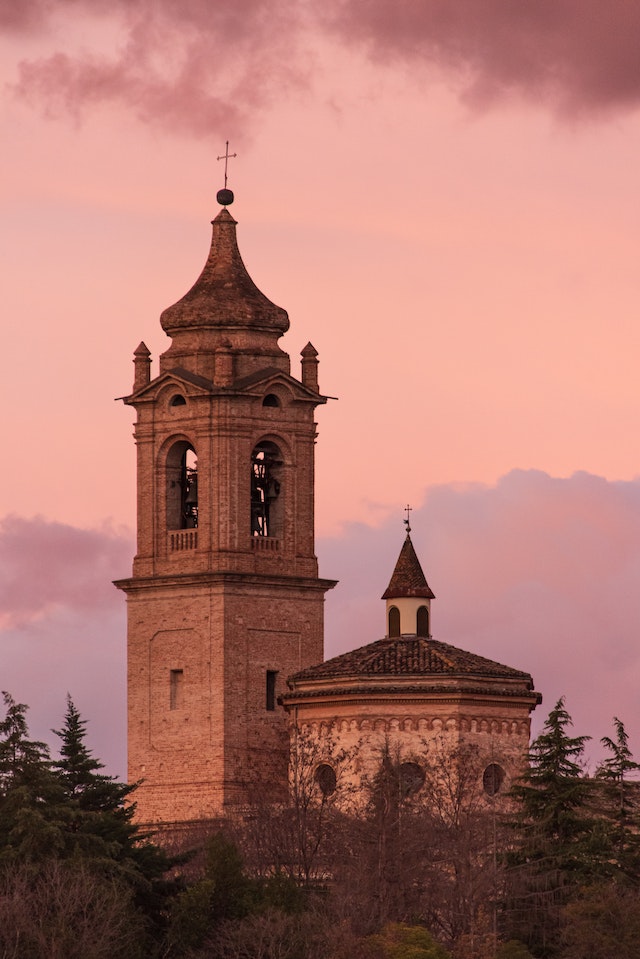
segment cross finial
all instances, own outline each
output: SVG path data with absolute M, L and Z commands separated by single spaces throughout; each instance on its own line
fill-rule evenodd
M 221 158 L 225 160 L 224 177 L 224 188 L 227 188 L 228 161 L 228 159 L 237 157 L 237 153 L 229 154 L 229 141 L 226 142 L 225 154 L 217 157 L 218 162 Z
M 403 521 L 406 527 L 407 534 L 411 533 L 410 518 L 410 513 L 413 508 L 408 505 L 404 508 L 407 515 Z

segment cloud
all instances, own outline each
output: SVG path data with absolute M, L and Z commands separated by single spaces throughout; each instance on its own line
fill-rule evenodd
M 483 485 L 434 487 L 428 490 L 425 503 L 412 513 L 412 537 L 430 585 L 437 597 L 432 606 L 433 633 L 439 639 L 531 673 L 545 700 L 534 717 L 537 730 L 559 695 L 565 695 L 578 732 L 593 736 L 590 753 L 597 759 L 600 738 L 611 733 L 611 718 L 618 714 L 631 734 L 640 727 L 640 647 L 637 640 L 640 630 L 640 481 L 612 482 L 583 472 L 562 480 L 538 471 L 512 471 L 492 487 Z M 333 655 L 379 638 L 385 634 L 384 603 L 379 598 L 388 584 L 403 538 L 400 508 L 397 521 L 376 530 L 361 526 L 349 527 L 343 537 L 320 541 L 318 552 L 322 562 L 321 574 L 342 580 L 327 602 L 326 655 Z M 632 744 L 640 756 L 639 741 Z
M 71 694 L 83 717 L 88 720 L 88 743 L 96 756 L 121 777 L 125 775 L 126 731 L 126 630 L 124 597 L 112 586 L 112 580 L 129 573 L 134 547 L 131 536 L 111 530 L 85 530 L 58 523 L 10 516 L 0 522 L 0 688 L 8 690 L 18 701 L 29 704 L 29 723 L 33 737 L 50 743 L 55 751 L 58 741 L 50 729 L 61 728 L 67 691 Z
M 39 32 L 48 19 L 51 5 L 49 0 L 21 0 L 21 2 L 14 2 L 14 0 L 0 0 L 0 30 L 15 35 Z
M 0 521 L 0 629 L 25 627 L 46 617 L 56 610 L 65 610 L 77 613 L 88 611 L 98 614 L 112 605 L 114 589 L 110 581 L 130 567 L 131 545 L 129 537 L 111 530 L 84 530 L 38 518 L 32 520 L 9 515 Z
M 77 0 L 65 4 L 53 0 L 0 0 L 0 28 L 11 34 L 49 34 L 50 53 L 21 60 L 15 90 L 26 99 L 44 106 L 50 114 L 70 113 L 80 119 L 87 109 L 106 103 L 122 104 L 142 121 L 199 137 L 218 135 L 221 125 L 238 141 L 259 112 L 276 97 L 310 84 L 315 71 L 314 45 L 326 41 L 369 54 L 379 67 L 406 68 L 418 87 L 443 70 L 470 104 L 485 104 L 516 93 L 562 114 L 589 114 L 636 108 L 640 99 L 640 6 L 632 0 L 538 0 L 524 4 L 507 0 L 427 0 L 391 3 L 386 0 L 330 0 L 318 7 L 287 0 L 265 4 L 259 0 L 212 4 L 203 0 Z
M 249 113 L 269 102 L 279 89 L 303 84 L 307 69 L 296 55 L 297 15 L 287 2 L 274 2 L 267 11 L 258 0 L 237 0 L 232 4 L 211 4 L 202 0 L 118 0 L 110 5 L 78 0 L 73 5 L 74 17 L 85 22 L 81 48 L 56 49 L 48 55 L 20 61 L 15 92 L 31 102 L 44 104 L 49 115 L 68 113 L 80 120 L 87 109 L 106 102 L 124 105 L 141 120 L 200 137 L 219 134 L 220 127 L 233 130 L 236 143 L 240 138 Z M 42 7 L 42 25 L 66 18 L 64 12 Z M 35 30 L 38 5 L 32 2 L 31 14 L 23 24 Z M 109 31 L 100 29 L 107 22 Z
M 580 114 L 637 107 L 640 100 L 640 6 L 632 0 L 538 0 L 534 2 L 514 2 L 510 0 L 426 0 L 390 4 L 385 0 L 343 0 L 328 7 L 332 29 L 345 41 L 363 43 L 380 63 L 393 62 L 413 66 L 439 66 L 451 74 L 471 102 L 486 102 L 516 92 L 564 114 Z

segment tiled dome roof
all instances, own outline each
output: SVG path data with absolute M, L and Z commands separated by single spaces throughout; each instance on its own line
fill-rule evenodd
M 404 635 L 400 637 L 382 639 L 298 672 L 289 679 L 295 684 L 309 680 L 337 679 L 345 677 L 413 677 L 442 675 L 512 679 L 525 681 L 532 689 L 532 678 L 526 673 L 433 639 L 414 635 Z

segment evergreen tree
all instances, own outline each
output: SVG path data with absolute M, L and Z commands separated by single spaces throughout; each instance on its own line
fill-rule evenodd
M 26 717 L 27 707 L 14 701 L 8 693 L 4 693 L 6 716 L 0 723 L 0 866 L 6 865 L 5 880 L 11 882 L 12 870 L 20 870 L 24 881 L 31 882 L 36 896 L 40 871 L 55 862 L 68 863 L 70 870 L 84 868 L 100 883 L 110 883 L 109 888 L 121 888 L 123 896 L 144 919 L 152 937 L 147 944 L 147 956 L 153 953 L 153 938 L 159 938 L 163 928 L 167 896 L 175 887 L 162 878 L 171 864 L 164 851 L 152 843 L 133 821 L 135 806 L 128 800 L 134 788 L 102 773 L 102 764 L 93 758 L 85 743 L 86 725 L 69 697 L 64 727 L 57 734 L 62 740 L 60 760 L 52 761 L 46 744 L 30 740 Z
M 86 720 L 82 719 L 71 698 L 67 695 L 67 708 L 63 730 L 51 730 L 61 739 L 60 759 L 52 763 L 62 789 L 69 816 L 69 829 L 76 846 L 81 849 L 83 845 L 93 854 L 119 860 L 124 852 L 134 850 L 138 832 L 132 821 L 136 805 L 127 800 L 136 786 L 119 782 L 116 778 L 102 773 L 103 764 L 94 758 L 86 743 Z
M 52 763 L 63 791 L 65 806 L 65 822 L 67 843 L 66 854 L 90 859 L 94 869 L 124 882 L 133 889 L 136 903 L 155 925 L 161 925 L 166 903 L 166 895 L 175 891 L 174 884 L 162 879 L 172 863 L 165 852 L 152 842 L 133 820 L 136 805 L 129 799 L 137 785 L 123 783 L 101 772 L 103 764 L 94 758 L 86 743 L 86 720 L 82 719 L 71 698 L 67 695 L 67 707 L 63 729 L 52 731 L 61 738 L 60 759 Z
M 640 769 L 640 764 L 633 760 L 626 730 L 622 721 L 614 716 L 615 738 L 603 737 L 601 741 L 610 754 L 604 761 L 596 773 L 596 780 L 600 787 L 599 808 L 603 817 L 610 825 L 611 852 L 610 861 L 617 867 L 612 877 L 617 881 L 640 883 L 640 842 L 638 808 L 638 782 L 631 780 L 630 775 Z
M 16 702 L 8 692 L 2 692 L 7 714 L 0 724 L 0 860 L 18 860 L 31 861 L 59 853 L 65 844 L 63 824 L 63 792 L 53 771 L 48 748 L 44 743 L 30 739 L 26 716 L 27 706 Z
M 569 736 L 572 721 L 562 697 L 549 714 L 542 732 L 530 747 L 528 768 L 511 791 L 519 809 L 513 822 L 516 832 L 514 847 L 510 855 L 508 918 L 513 932 L 540 955 L 553 956 L 559 944 L 560 910 L 579 886 L 599 875 L 606 857 L 607 846 L 600 823 L 590 810 L 590 787 L 582 772 L 581 759 L 588 736 Z

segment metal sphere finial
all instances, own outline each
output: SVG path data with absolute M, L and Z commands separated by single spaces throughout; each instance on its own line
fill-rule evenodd
M 234 195 L 232 191 L 226 188 L 225 188 L 218 191 L 216 196 L 217 202 L 221 205 L 225 207 L 230 205 L 234 200 Z
M 218 191 L 216 198 L 218 203 L 225 207 L 234 202 L 234 195 L 232 191 L 227 188 L 227 180 L 228 162 L 229 158 L 235 158 L 237 154 L 229 154 L 229 141 L 226 141 L 226 145 L 225 154 L 217 157 L 217 160 L 225 159 L 224 180 L 224 188 Z

